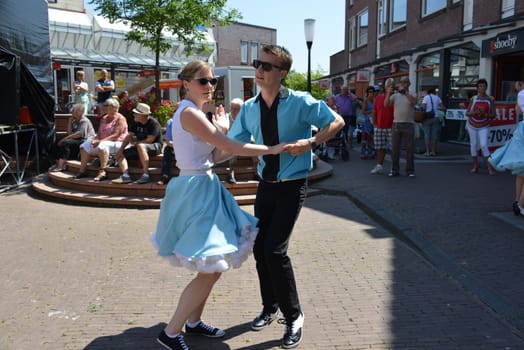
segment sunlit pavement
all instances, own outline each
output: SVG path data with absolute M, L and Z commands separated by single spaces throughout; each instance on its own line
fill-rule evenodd
M 513 178 L 509 173 L 491 177 L 484 171 L 476 175 L 469 174 L 469 160 L 451 162 L 453 149 L 434 160 L 416 159 L 416 178 L 369 175 L 375 161 L 359 160 L 356 146 L 348 162 L 333 160 L 334 176 L 310 185 L 322 194 L 308 198 L 294 230 L 290 250 L 305 318 L 304 339 L 299 349 L 524 349 L 522 310 L 524 230 L 519 217 L 512 216 Z M 158 257 L 149 242 L 149 234 L 154 230 L 158 211 L 84 207 L 46 202 L 30 197 L 23 188 L 1 194 L 0 262 L 2 278 L 0 308 L 0 350 L 49 349 L 163 349 L 154 339 L 173 313 L 180 291 L 194 275 L 182 269 L 175 269 Z M 186 336 L 190 349 L 278 349 L 284 327 L 276 323 L 259 332 L 251 332 L 248 325 L 261 309 L 257 278 L 252 257 L 239 269 L 225 273 L 214 289 L 204 312 L 205 320 L 226 330 L 223 340 Z

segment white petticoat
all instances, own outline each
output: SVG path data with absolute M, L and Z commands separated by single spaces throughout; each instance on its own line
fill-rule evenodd
M 180 176 L 171 180 L 166 189 L 166 193 L 162 203 L 156 231 L 151 236 L 152 243 L 158 250 L 158 254 L 167 259 L 173 265 L 204 273 L 223 272 L 231 268 L 239 268 L 251 253 L 258 231 L 257 225 L 258 219 L 242 210 L 238 205 L 229 191 L 225 189 L 215 174 L 197 175 Z

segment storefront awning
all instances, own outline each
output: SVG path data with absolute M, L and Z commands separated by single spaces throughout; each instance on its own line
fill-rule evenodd
M 103 66 L 112 65 L 117 66 L 120 68 L 126 68 L 141 69 L 150 68 L 155 66 L 155 59 L 149 56 L 133 55 L 121 55 L 109 53 L 101 53 L 90 50 L 56 48 L 52 47 L 51 50 L 51 55 L 54 62 L 59 62 L 67 64 L 77 64 L 97 66 Z M 188 62 L 162 57 L 160 60 L 160 68 L 164 71 L 177 71 Z
M 53 62 L 65 64 L 76 64 L 98 66 L 112 66 L 120 68 L 141 69 L 149 69 L 155 66 L 155 54 L 150 49 L 135 42 L 126 40 L 126 34 L 131 30 L 130 26 L 121 22 L 110 23 L 106 18 L 95 15 L 89 11 L 84 13 L 49 8 L 49 23 L 51 47 L 51 55 Z M 175 35 L 166 31 L 163 36 L 172 43 L 172 49 L 161 55 L 159 64 L 162 71 L 176 71 L 193 59 L 199 59 L 207 61 L 212 57 L 212 52 L 203 52 L 193 56 L 188 56 L 184 49 L 183 44 L 179 42 Z M 202 45 L 213 47 L 215 42 L 211 30 L 203 29 L 204 38 L 201 42 Z

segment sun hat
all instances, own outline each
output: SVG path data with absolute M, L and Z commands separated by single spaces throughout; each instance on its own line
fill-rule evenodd
M 151 115 L 150 106 L 144 103 L 138 103 L 135 109 L 133 109 L 133 112 L 139 114 L 146 115 Z

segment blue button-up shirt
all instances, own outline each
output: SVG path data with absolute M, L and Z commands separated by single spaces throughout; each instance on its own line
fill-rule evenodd
M 279 95 L 279 100 L 277 113 L 279 142 L 293 142 L 300 139 L 306 139 L 312 137 L 312 125 L 322 129 L 336 119 L 334 112 L 330 109 L 324 101 L 317 100 L 308 93 L 281 88 Z M 245 102 L 240 111 L 228 134 L 230 138 L 244 142 L 249 142 L 253 139 L 256 144 L 264 144 L 261 126 L 260 94 Z M 306 152 L 297 156 L 292 156 L 288 153 L 280 153 L 280 170 L 277 176 L 278 181 L 301 179 L 306 178 L 313 165 L 311 152 Z M 259 157 L 259 161 L 257 170 L 260 178 L 262 178 L 262 171 L 265 165 L 263 157 Z

